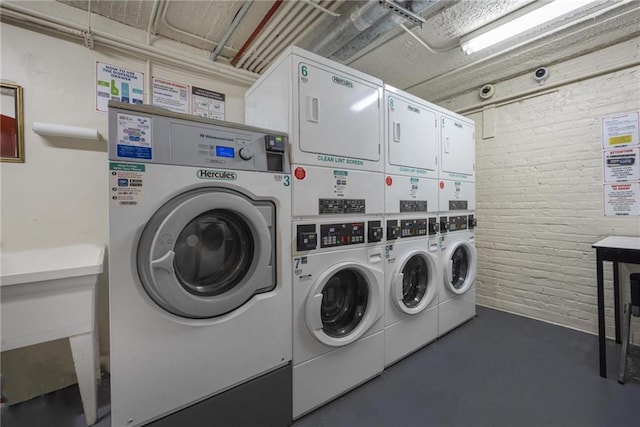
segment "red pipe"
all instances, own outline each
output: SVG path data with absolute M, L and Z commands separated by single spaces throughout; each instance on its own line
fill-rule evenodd
M 244 52 L 253 41 L 270 19 L 275 12 L 282 4 L 283 0 L 276 0 L 276 1 L 265 15 L 261 21 L 240 49 L 232 59 L 230 64 L 235 67 Z

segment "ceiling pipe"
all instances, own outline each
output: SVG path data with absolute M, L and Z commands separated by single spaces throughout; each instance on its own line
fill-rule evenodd
M 138 58 L 146 59 L 180 69 L 184 69 L 216 78 L 248 86 L 255 82 L 257 75 L 247 71 L 235 69 L 223 64 L 215 65 L 198 57 L 181 52 L 165 49 L 161 49 L 135 41 L 130 38 L 121 37 L 98 29 L 92 29 L 96 43 Z M 35 9 L 28 8 L 16 3 L 0 2 L 0 21 L 5 22 L 12 22 L 23 27 L 31 28 L 41 31 L 51 31 L 69 36 L 74 36 L 82 39 L 84 32 L 84 27 L 76 23 L 57 17 L 50 13 L 41 12 Z
M 356 54 L 370 45 L 381 36 L 396 28 L 400 25 L 407 21 L 395 13 L 385 17 L 374 25 L 359 34 L 332 54 L 331 59 L 344 62 L 351 58 Z M 424 11 L 440 3 L 440 0 L 428 0 L 424 1 L 401 1 L 397 3 L 417 15 L 419 15 Z
M 218 56 L 228 41 L 239 24 L 242 20 L 253 3 L 253 0 L 246 0 L 236 14 L 233 19 L 227 30 L 218 44 L 212 54 L 212 62 L 215 62 Z
M 416 34 L 413 32 L 403 24 L 400 24 L 400 27 L 407 33 L 411 36 L 422 46 L 430 52 L 434 54 L 444 53 L 449 52 L 460 47 L 460 43 L 457 41 L 448 46 L 442 47 L 434 47 L 430 45 Z
M 342 15 L 335 12 L 320 5 L 313 0 L 301 0 L 304 2 L 328 15 L 335 17 L 338 17 Z
M 282 6 L 278 11 L 268 22 L 257 36 L 253 40 L 238 60 L 234 67 L 249 70 L 249 64 L 270 44 L 270 40 L 282 31 L 287 28 L 291 18 L 292 12 L 299 2 L 295 1 L 285 1 Z
M 319 55 L 329 57 L 367 29 L 384 17 L 390 15 L 390 11 L 382 6 L 376 1 L 371 1 L 367 2 L 360 2 L 350 14 L 343 14 L 331 24 L 329 30 L 325 27 L 317 30 L 323 34 L 316 34 L 319 38 L 310 44 L 309 49 Z
M 273 15 L 282 4 L 284 0 L 276 0 L 276 1 L 265 15 L 261 21 L 240 49 L 236 54 L 231 60 L 231 65 L 235 66 L 244 52 L 255 38 L 261 32 L 263 28 L 267 23 Z

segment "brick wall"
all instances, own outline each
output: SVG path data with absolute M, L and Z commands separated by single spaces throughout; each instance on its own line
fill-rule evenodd
M 477 284 L 479 304 L 597 334 L 596 275 L 595 251 L 590 245 L 608 235 L 625 235 L 640 236 L 640 217 L 603 217 L 601 129 L 601 116 L 640 109 L 640 68 L 637 64 L 640 38 L 550 67 L 551 75 L 547 84 L 551 89 L 527 98 L 516 99 L 501 105 L 499 98 L 513 92 L 536 88 L 537 84 L 529 74 L 496 84 L 497 102 L 492 121 L 480 111 L 467 114 L 476 121 L 477 155 L 477 243 L 479 262 Z M 613 336 L 612 268 L 605 263 L 605 281 L 607 336 Z M 480 101 L 474 92 L 439 104 L 456 111 L 462 111 Z M 640 269 L 631 265 L 621 267 L 623 299 L 629 300 L 629 273 Z M 587 76 L 604 68 L 635 60 L 637 65 L 596 77 Z M 583 75 L 585 79 L 552 88 L 554 75 L 566 79 Z M 632 342 L 640 345 L 640 323 L 636 318 L 632 330 Z M 495 137 L 483 139 L 483 126 L 491 126 L 495 131 Z

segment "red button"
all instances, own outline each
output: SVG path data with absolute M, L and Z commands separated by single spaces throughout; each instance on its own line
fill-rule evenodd
M 444 189 L 445 186 L 444 181 L 440 181 L 440 189 Z
M 391 186 L 393 182 L 393 180 L 391 176 L 387 176 L 386 179 L 386 184 L 387 186 Z
M 306 177 L 306 171 L 301 167 L 297 167 L 294 172 L 294 175 L 297 179 L 302 180 Z

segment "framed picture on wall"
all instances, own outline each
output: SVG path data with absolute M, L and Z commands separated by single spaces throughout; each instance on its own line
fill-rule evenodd
M 24 146 L 23 123 L 22 87 L 17 85 L 2 82 L 0 83 L 1 95 L 1 117 L 0 126 L 1 130 L 0 143 L 0 161 L 7 162 L 24 162 Z

